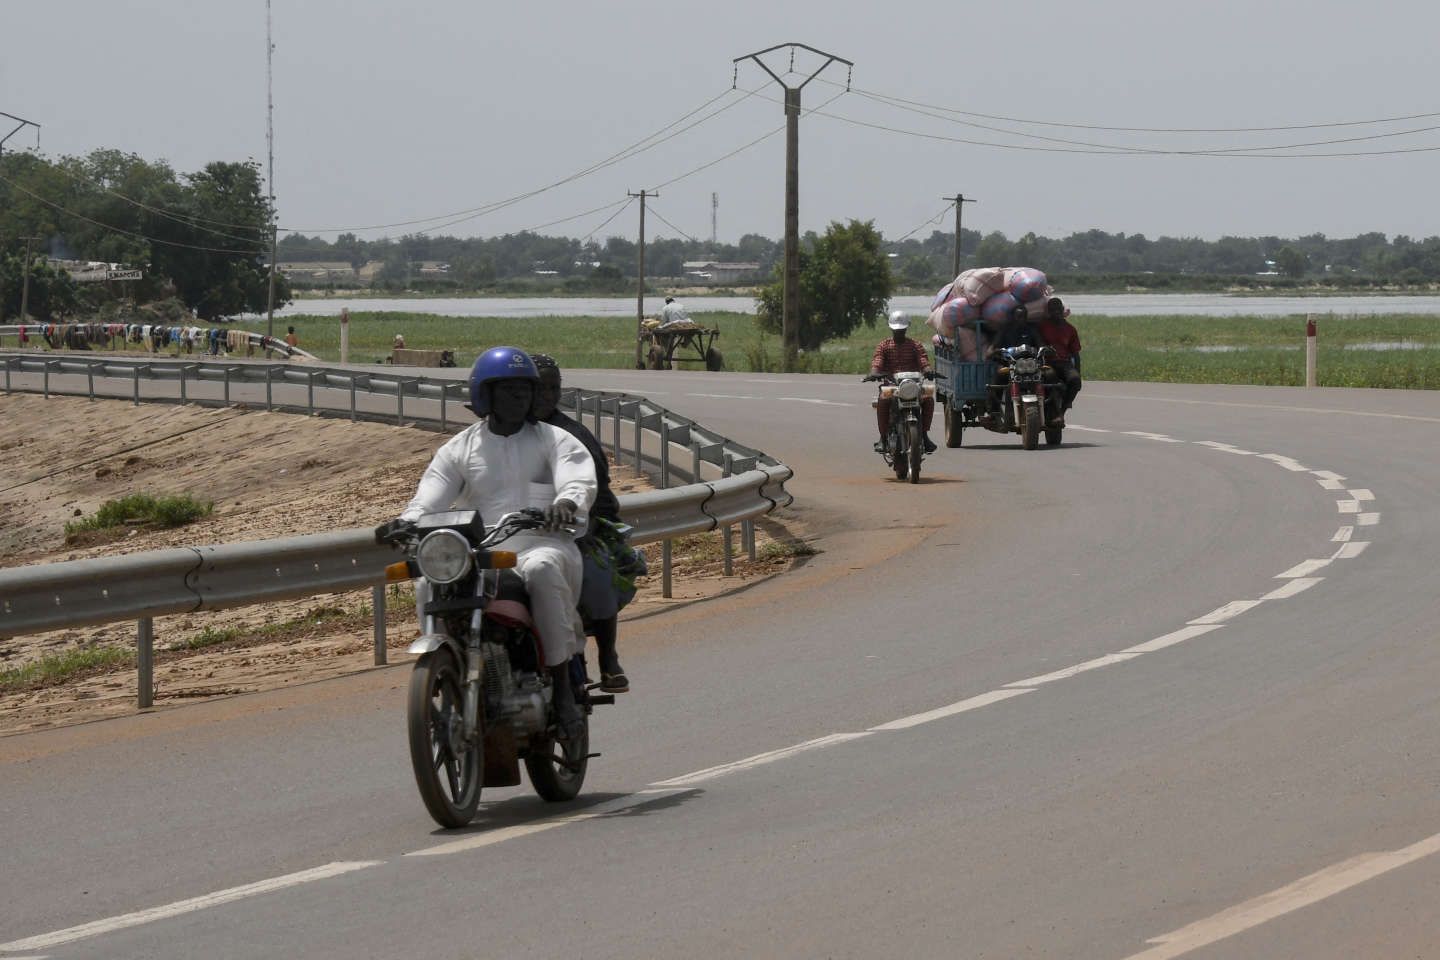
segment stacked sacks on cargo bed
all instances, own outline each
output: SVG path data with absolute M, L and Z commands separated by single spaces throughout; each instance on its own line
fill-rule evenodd
M 927 322 L 937 333 L 937 347 L 942 343 L 955 348 L 961 360 L 972 361 L 977 359 L 975 321 L 980 319 L 991 336 L 1011 319 L 1016 308 L 1023 305 L 1033 320 L 1044 316 L 1046 300 L 1053 292 L 1043 272 L 1032 267 L 982 267 L 964 271 L 937 293 Z

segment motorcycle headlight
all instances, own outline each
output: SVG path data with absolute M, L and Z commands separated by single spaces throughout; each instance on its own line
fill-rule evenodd
M 1032 375 L 1038 372 L 1039 366 L 1038 360 L 1026 357 L 1017 359 L 1014 364 L 1015 370 L 1019 375 Z
M 470 544 L 462 534 L 448 529 L 440 529 L 432 532 L 422 539 L 417 549 L 415 560 L 422 576 L 434 583 L 445 584 L 454 582 L 465 576 L 470 570 L 473 560 Z
M 904 380 L 899 383 L 897 389 L 897 394 L 901 400 L 907 401 L 916 399 L 920 396 L 921 390 L 921 385 L 919 381 L 915 380 Z

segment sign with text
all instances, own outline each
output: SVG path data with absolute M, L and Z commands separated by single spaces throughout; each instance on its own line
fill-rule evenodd
M 141 279 L 144 271 L 137 269 L 130 270 L 108 270 L 106 273 L 106 280 L 134 280 Z

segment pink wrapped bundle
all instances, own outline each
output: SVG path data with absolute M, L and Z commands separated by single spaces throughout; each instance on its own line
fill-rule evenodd
M 932 300 L 931 310 L 941 306 L 941 305 L 950 299 L 951 290 L 954 285 L 953 281 L 940 289 Z
M 1021 304 L 1011 293 L 1007 291 L 995 294 L 985 301 L 981 309 L 981 316 L 986 325 L 992 329 L 1004 326 L 1011 318 L 1014 311 Z
M 946 337 L 953 337 L 955 328 L 953 322 L 947 324 L 944 314 L 944 306 L 932 309 L 926 322 L 939 335 Z
M 980 317 L 980 308 L 969 302 L 962 297 L 957 297 L 944 304 L 942 312 L 945 319 L 952 327 L 969 326 Z
M 1034 268 L 1023 267 L 1015 270 L 1010 277 L 1008 287 L 1009 291 L 1022 303 L 1029 303 L 1044 298 L 1047 286 L 1047 279 L 1044 273 Z
M 976 268 L 962 272 L 956 279 L 953 292 L 962 296 L 973 305 L 979 306 L 983 304 L 992 296 L 1005 290 L 1005 276 L 1001 268 Z

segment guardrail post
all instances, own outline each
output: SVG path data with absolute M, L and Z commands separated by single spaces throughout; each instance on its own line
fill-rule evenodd
M 312 371 L 307 371 L 307 410 L 309 415 L 313 416 L 315 412 L 314 401 L 314 381 L 315 373 Z
M 733 525 L 727 523 L 723 528 L 723 575 L 728 576 L 733 575 Z M 733 455 L 725 454 L 721 477 L 727 478 L 731 476 L 733 471 Z
M 447 401 L 449 389 L 449 384 L 442 381 L 440 392 L 440 424 L 442 433 L 447 431 Z
M 48 400 L 50 394 L 49 385 L 51 362 L 47 360 L 43 364 L 43 395 L 44 399 Z
M 7 357 L 5 359 L 5 389 L 7 394 L 12 393 L 11 380 L 11 358 Z
M 617 399 L 614 416 L 612 421 L 613 433 L 613 447 L 615 459 L 617 466 L 621 463 L 621 405 L 619 400 Z
M 356 376 L 352 373 L 349 378 L 350 413 L 352 422 L 357 419 L 356 404 Z
M 634 464 L 637 474 L 643 473 L 642 464 L 642 430 L 640 410 L 638 402 L 634 408 L 634 446 L 635 462 Z
M 140 402 L 140 366 L 137 365 L 134 369 L 133 394 L 133 399 L 134 405 L 139 406 Z
M 372 603 L 374 618 L 374 665 L 383 665 L 387 664 L 385 594 L 385 585 L 372 587 Z
M 229 407 L 230 403 L 230 396 L 229 381 L 230 369 L 228 366 L 223 368 L 223 403 L 225 407 Z
M 602 396 L 598 392 L 594 397 L 594 433 L 597 438 L 601 435 L 602 407 Z
M 187 366 L 183 364 L 180 367 L 180 403 L 182 406 L 188 404 L 187 391 Z
M 404 419 L 403 413 L 404 381 L 396 380 L 397 406 L 397 426 L 403 426 Z
M 138 691 L 137 702 L 140 709 L 150 708 L 153 704 L 153 642 L 154 638 L 153 625 L 153 618 L 145 617 L 138 620 L 137 641 Z
M 666 490 L 669 486 L 669 425 L 662 415 L 659 428 L 660 442 L 660 488 Z M 662 596 L 666 599 L 672 598 L 672 540 L 668 538 L 662 541 Z
M 88 396 L 91 401 L 95 401 L 94 382 L 94 362 L 87 362 L 87 376 Z
M 266 407 L 267 411 L 273 410 L 273 396 L 272 383 L 273 367 L 269 365 L 265 366 L 266 374 Z

